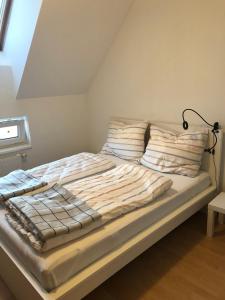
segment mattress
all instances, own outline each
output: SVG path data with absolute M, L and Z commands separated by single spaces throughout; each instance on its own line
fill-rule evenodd
M 17 258 L 24 266 L 39 282 L 42 287 L 48 291 L 52 290 L 59 286 L 87 266 L 106 254 L 115 249 L 138 233 L 159 220 L 174 210 L 205 189 L 210 185 L 210 178 L 208 173 L 202 171 L 197 177 L 193 178 L 178 175 L 164 174 L 173 180 L 173 185 L 165 194 L 146 206 L 125 215 L 87 234 L 83 237 L 52 250 L 43 254 L 39 254 L 32 249 L 29 245 L 25 243 L 19 235 L 11 228 L 5 219 L 4 215 L 5 213 L 4 209 L 0 209 L 0 231 L 1 241 Z M 116 159 L 117 164 L 125 163 L 121 159 Z

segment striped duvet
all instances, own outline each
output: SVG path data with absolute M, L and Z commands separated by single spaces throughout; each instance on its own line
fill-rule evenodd
M 83 204 L 100 216 L 102 222 L 95 222 L 95 226 L 90 227 L 90 231 L 120 216 L 145 205 L 151 202 L 170 188 L 172 184 L 171 180 L 161 175 L 143 167 L 129 164 L 124 164 L 104 173 L 90 177 L 68 184 L 64 186 L 77 200 L 82 201 Z M 8 220 L 13 227 L 25 238 L 26 238 L 35 249 L 42 252 L 44 248 L 44 241 L 39 239 L 37 235 L 32 230 L 28 230 L 22 219 L 15 220 L 13 211 L 9 209 L 10 214 Z M 77 226 L 74 230 L 82 230 L 82 225 L 79 229 Z M 23 209 L 23 213 L 30 210 Z M 61 223 L 64 219 L 60 219 Z M 85 233 L 89 232 L 86 229 Z M 41 199 L 40 194 L 39 195 L 39 199 Z M 61 242 L 63 245 L 63 238 Z M 45 199 L 46 204 L 47 199 Z
M 207 130 L 194 132 L 189 132 L 179 133 L 161 128 L 156 126 L 152 125 L 150 129 L 150 139 L 144 155 L 141 160 L 141 164 L 154 170 L 162 172 L 172 173 L 194 177 L 198 174 L 201 164 L 203 152 L 208 138 L 208 134 Z
M 107 141 L 103 147 L 101 153 L 104 154 L 110 154 L 118 157 L 122 159 L 134 162 L 138 162 L 142 156 L 144 151 L 144 138 L 147 126 L 147 122 L 136 122 L 132 124 L 127 124 L 123 122 L 112 120 L 109 125 Z
M 116 165 L 111 161 L 98 154 L 88 153 L 85 152 L 68 157 L 43 165 L 34 168 L 27 171 L 27 173 L 31 175 L 40 180 L 50 183 L 54 183 L 63 184 L 89 176 L 93 175 L 112 169 Z

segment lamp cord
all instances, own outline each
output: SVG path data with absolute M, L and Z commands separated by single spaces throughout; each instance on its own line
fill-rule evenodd
M 217 169 L 215 160 L 215 156 L 213 153 L 213 160 L 214 170 L 214 174 L 216 186 L 217 191 L 218 193 L 219 186 L 218 188 L 217 174 Z M 217 140 L 217 136 L 215 134 L 213 138 L 213 140 L 215 136 Z
M 215 172 L 214 177 L 215 177 L 216 189 L 218 193 L 219 186 L 218 188 L 217 175 L 217 169 L 215 161 L 215 156 L 213 156 L 214 171 Z
M 214 129 L 212 130 L 213 136 L 213 141 L 214 143 L 212 147 L 211 145 L 211 147 L 207 149 L 207 152 L 211 153 L 211 151 L 214 156 L 215 152 L 215 149 L 214 149 L 216 145 L 218 140 L 215 130 Z

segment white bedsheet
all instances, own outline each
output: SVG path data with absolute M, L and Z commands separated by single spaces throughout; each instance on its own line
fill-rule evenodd
M 201 172 L 196 178 L 190 178 L 178 175 L 164 174 L 173 180 L 173 184 L 172 188 L 159 198 L 150 204 L 144 207 L 127 214 L 95 230 L 81 238 L 44 254 L 38 254 L 27 244 L 22 240 L 19 236 L 8 224 L 4 217 L 4 210 L 0 210 L 0 228 L 1 242 L 5 244 L 18 258 L 40 283 L 46 290 L 51 290 L 59 286 L 88 265 L 117 247 L 142 230 L 146 228 L 181 205 L 186 202 L 195 195 L 207 188 L 210 184 L 210 178 L 207 172 Z M 116 159 L 118 164 L 124 162 Z

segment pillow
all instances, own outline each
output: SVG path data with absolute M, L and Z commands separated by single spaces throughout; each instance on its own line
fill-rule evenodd
M 110 122 L 108 132 L 107 140 L 101 151 L 102 154 L 107 154 L 114 155 L 122 159 L 138 163 L 143 155 L 145 145 L 144 142 L 145 133 L 148 125 L 148 123 L 143 121 L 141 122 L 137 122 L 129 124 L 119 121 L 114 120 Z
M 198 174 L 201 164 L 203 152 L 208 138 L 208 131 L 206 130 L 191 132 L 178 133 L 173 131 L 168 130 L 152 125 L 150 128 L 150 139 L 148 144 L 144 155 L 141 160 L 141 164 L 154 170 L 167 173 L 172 173 L 194 177 Z

